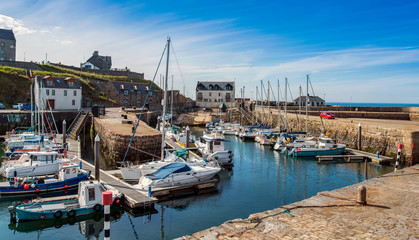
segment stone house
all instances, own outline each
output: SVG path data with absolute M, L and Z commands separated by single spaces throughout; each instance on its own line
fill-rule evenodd
M 12 30 L 2 29 L 0 29 L 0 61 L 16 61 L 16 39 Z
M 149 84 L 145 83 L 124 82 L 112 81 L 114 82 L 108 81 L 110 82 L 105 82 L 99 85 L 100 90 L 104 93 L 106 97 L 116 101 L 122 106 L 127 107 L 142 107 L 149 91 Z M 161 109 L 161 103 L 163 91 L 157 90 L 152 89 L 149 96 L 147 100 L 146 107 L 150 110 L 157 110 Z
M 325 100 L 317 96 L 309 96 L 308 101 L 308 106 L 324 106 L 325 104 Z M 306 102 L 307 98 L 306 96 L 301 96 L 301 100 L 300 97 L 296 98 L 293 102 L 297 107 L 300 103 L 300 106 L 306 106 Z
M 235 82 L 216 82 L 202 81 L 198 81 L 196 89 L 196 105 L 200 107 L 207 107 L 212 108 L 219 107 L 223 103 L 230 108 L 236 106 L 235 99 Z
M 35 104 L 33 104 L 39 108 L 37 109 L 48 109 L 50 108 L 56 110 L 76 110 L 81 109 L 82 105 L 82 88 L 79 79 L 74 78 L 70 77 L 64 78 L 57 78 L 49 76 L 36 76 L 34 79 L 34 98 Z
M 107 70 L 111 69 L 112 64 L 111 57 L 109 56 L 100 56 L 98 53 L 98 51 L 94 51 L 93 55 L 84 63 L 80 64 L 82 65 L 82 68 L 89 69 L 96 69 Z

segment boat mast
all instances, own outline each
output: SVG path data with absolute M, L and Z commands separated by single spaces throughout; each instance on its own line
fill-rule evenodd
M 300 116 L 301 118 L 300 114 L 301 116 L 301 98 L 302 88 L 300 84 L 299 91 L 299 102 L 298 100 L 299 108 L 299 116 L 298 121 L 299 131 L 301 131 L 301 121 Z
M 263 94 L 263 82 L 261 79 L 261 101 L 262 107 L 261 105 L 262 112 L 262 114 L 261 119 L 263 125 L 264 123 L 264 109 Z
M 258 86 L 256 86 L 256 102 L 255 109 L 256 121 L 256 125 L 258 121 L 258 106 L 257 108 L 258 104 Z
M 308 92 L 309 85 L 308 87 L 309 81 L 309 75 L 307 75 L 307 85 L 306 100 L 306 127 L 305 131 L 306 129 L 306 135 L 308 132 L 308 112 L 309 96 L 309 90 Z
M 173 116 L 173 99 L 174 101 L 173 93 L 174 95 L 173 90 L 173 81 L 174 77 L 172 74 L 172 81 L 171 85 L 172 83 L 171 90 L 171 118 L 170 123 L 172 128 Z
M 277 99 L 278 103 L 277 101 L 278 109 L 278 127 L 280 133 L 281 124 L 280 122 L 281 120 L 280 104 L 280 90 L 279 79 L 277 79 L 278 87 L 278 97 Z
M 33 118 L 34 114 L 33 116 L 33 85 L 32 83 L 30 87 L 31 95 L 31 128 L 33 132 L 33 127 L 34 123 Z
M 164 94 L 163 109 L 162 120 L 163 124 L 162 129 L 162 141 L 161 156 L 161 160 L 164 161 L 164 157 L 165 139 L 165 116 L 166 110 L 167 92 L 167 82 L 169 66 L 169 62 L 170 44 L 170 37 L 168 37 L 167 42 L 167 57 L 166 70 L 166 74 L 164 78 Z
M 268 103 L 268 117 L 269 117 L 268 121 L 270 126 L 271 126 L 271 120 L 272 122 L 270 107 L 270 83 L 268 79 L 268 93 L 267 97 Z
M 284 104 L 285 112 L 285 129 L 288 133 L 287 124 L 287 120 L 288 122 L 287 117 L 287 84 L 288 86 L 287 78 L 285 78 L 285 106 Z

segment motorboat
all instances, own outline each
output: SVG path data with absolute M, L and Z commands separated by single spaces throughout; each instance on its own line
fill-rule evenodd
M 55 174 L 57 173 L 61 164 L 66 163 L 70 163 L 70 160 L 66 158 L 57 158 L 58 153 L 53 151 L 47 151 L 43 152 L 31 152 L 23 155 L 17 160 L 9 161 L 5 161 L 0 169 L 0 173 L 2 173 L 6 178 L 23 177 L 44 175 Z
M 251 141 L 255 141 L 255 137 L 257 136 L 257 133 L 252 130 L 248 128 L 244 129 L 240 132 L 239 137 L 244 140 Z
M 310 157 L 328 155 L 339 155 L 343 153 L 346 147 L 346 145 L 338 143 L 338 144 L 334 143 L 332 139 L 330 138 L 324 137 L 320 137 L 315 145 L 316 146 L 310 147 L 304 146 L 298 147 L 294 147 L 290 153 L 289 154 L 289 155 L 293 155 L 297 157 Z
M 20 205 L 16 207 L 10 206 L 9 209 L 10 213 L 21 222 L 21 221 L 42 220 L 52 219 L 69 218 L 101 212 L 103 212 L 102 197 L 102 192 L 108 191 L 112 192 L 113 203 L 111 207 L 118 206 L 123 195 L 116 190 L 108 190 L 103 184 L 98 181 L 83 181 L 78 183 L 78 195 L 72 196 L 51 198 L 45 200 L 41 199 L 32 201 L 31 203 Z
M 158 169 L 164 166 L 174 162 L 187 163 L 190 165 L 205 166 L 215 166 L 214 162 L 211 162 L 205 159 L 196 159 L 188 158 L 188 150 L 182 149 L 168 154 L 164 160 L 164 161 L 158 160 L 160 161 L 153 161 L 146 163 L 138 165 L 130 165 L 121 168 L 121 174 L 123 179 L 130 182 L 137 181 L 143 176 L 154 172 Z
M 149 187 L 154 188 L 160 188 L 176 186 L 184 186 L 198 183 L 207 181 L 214 177 L 221 169 L 220 167 L 202 166 L 194 166 L 184 163 L 171 163 L 160 168 L 156 171 L 150 174 L 145 175 L 141 177 L 137 185 L 134 185 L 135 188 L 145 191 L 148 191 Z
M 217 161 L 221 166 L 234 165 L 233 152 L 225 147 L 224 142 L 226 141 L 223 136 L 218 133 L 213 133 L 209 134 L 205 134 L 204 136 L 200 137 L 199 141 L 196 141 L 195 144 L 198 148 L 198 150 L 203 156 L 209 160 Z
M 0 196 L 24 195 L 37 194 L 45 192 L 50 192 L 54 191 L 65 190 L 77 187 L 79 182 L 87 180 L 90 174 L 87 172 L 81 172 L 77 164 L 72 164 L 64 163 L 59 166 L 58 176 L 25 177 L 25 178 L 18 177 L 12 178 L 7 182 L 0 182 Z

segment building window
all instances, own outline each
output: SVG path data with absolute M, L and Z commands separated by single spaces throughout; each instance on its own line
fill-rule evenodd
M 204 99 L 204 102 L 208 102 L 208 99 Z
M 71 88 L 72 87 L 74 86 L 74 82 L 73 81 L 69 81 L 68 84 Z
M 67 96 L 67 90 L 64 90 L 64 96 Z
M 137 94 L 141 95 L 142 94 L 141 90 L 137 90 Z
M 202 92 L 198 92 L 198 97 L 197 101 L 202 101 L 203 100 L 203 96 Z
M 221 96 L 221 93 L 220 93 L 217 95 Z
M 123 102 L 125 105 L 128 104 L 128 99 L 125 98 L 123 101 Z
M 51 92 L 53 97 L 54 95 L 55 97 L 55 90 L 53 90 Z
M 226 93 L 225 98 L 226 98 L 226 102 L 230 102 L 231 100 L 231 93 Z
M 129 95 L 129 91 L 128 90 L 124 90 L 124 95 L 127 96 Z
M 77 91 L 75 89 L 73 92 L 73 96 L 77 96 Z
M 209 89 L 212 90 L 213 90 L 213 86 L 211 85 L 209 85 Z
M 49 90 L 47 88 L 46 93 L 46 95 L 49 95 Z
M 1 50 L 1 54 L 4 54 L 4 50 Z
M 75 103 L 75 100 L 72 100 L 72 104 L 74 107 Z
M 150 91 L 148 94 L 150 96 L 154 95 L 152 94 L 154 93 Z
M 211 91 L 209 94 L 210 98 L 212 95 Z

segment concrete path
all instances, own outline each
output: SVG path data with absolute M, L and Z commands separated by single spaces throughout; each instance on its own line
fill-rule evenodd
M 419 239 L 419 164 L 405 169 L 340 189 L 328 192 L 322 192 L 311 198 L 269 211 L 250 215 L 248 219 L 235 219 L 218 226 L 196 233 L 191 236 L 185 236 L 179 239 L 312 239 Z M 360 205 L 355 202 L 358 186 L 365 186 L 367 190 L 367 205 Z

